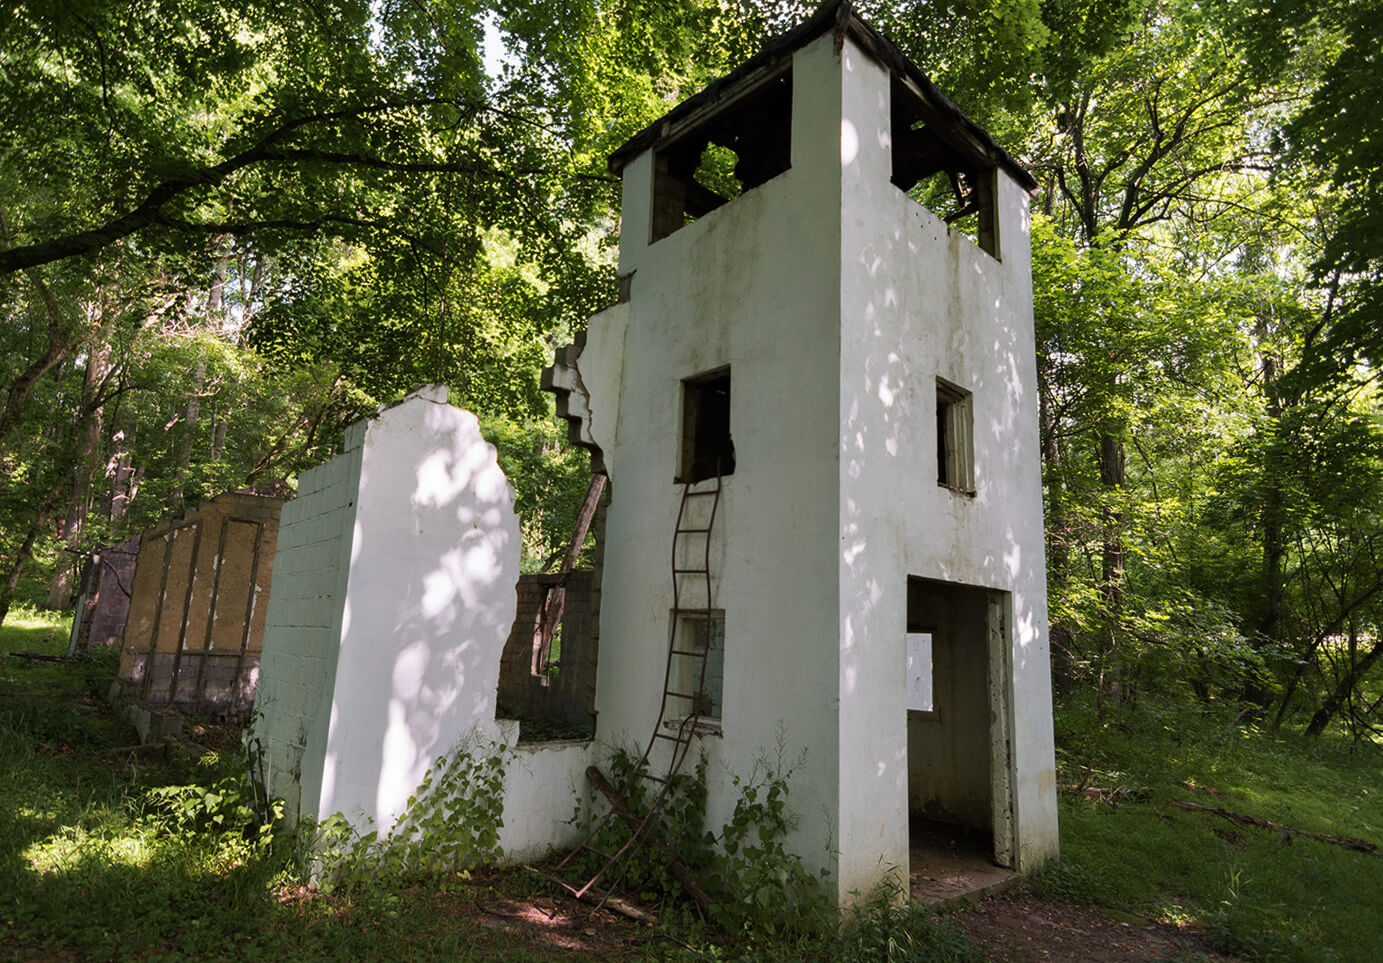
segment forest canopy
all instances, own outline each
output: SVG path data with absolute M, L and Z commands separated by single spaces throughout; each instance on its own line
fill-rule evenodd
M 345 425 L 424 382 L 448 383 L 454 401 L 477 412 L 517 488 L 529 569 L 560 551 L 585 488 L 586 456 L 566 447 L 537 381 L 543 364 L 616 294 L 617 187 L 604 158 L 625 139 L 812 11 L 807 3 L 758 0 L 381 0 L 18 0 L 0 27 L 0 614 L 17 602 L 69 607 L 78 558 L 227 489 L 282 487 L 335 451 Z M 1377 733 L 1383 665 L 1383 226 L 1382 1 L 1266 0 L 1221 5 L 1175 0 L 870 0 L 856 6 L 1035 176 L 1033 250 L 1052 647 L 1059 691 L 1091 687 L 1114 707 L 1148 687 L 1183 687 L 1200 700 L 1236 700 L 1252 718 L 1303 729 Z

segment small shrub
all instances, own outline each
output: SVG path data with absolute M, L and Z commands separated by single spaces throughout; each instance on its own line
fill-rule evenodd
M 506 747 L 464 741 L 449 753 L 439 757 L 408 801 L 390 833 L 382 837 L 376 830 L 361 834 L 339 812 L 314 825 L 305 821 L 299 833 L 300 855 L 326 887 L 358 887 L 381 879 L 467 869 L 495 862 L 502 855 L 498 837 L 502 822 L 505 768 L 511 751 Z
M 825 869 L 816 877 L 807 870 L 800 856 L 787 849 L 786 841 L 798 824 L 798 814 L 788 806 L 791 775 L 805 762 L 805 750 L 791 766 L 784 763 L 785 741 L 780 730 L 774 759 L 761 755 L 747 777 L 733 776 L 732 781 L 740 794 L 729 822 L 722 828 L 718 841 L 722 856 L 717 863 L 719 887 L 723 897 L 719 905 L 721 922 L 747 932 L 773 935 L 786 926 L 817 927 L 825 917 L 827 905 Z

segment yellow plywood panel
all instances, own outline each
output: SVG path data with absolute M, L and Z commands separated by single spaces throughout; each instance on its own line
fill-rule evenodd
M 256 572 L 256 550 L 262 526 L 255 522 L 228 518 L 224 524 L 224 539 L 220 563 L 219 582 L 211 636 L 211 650 L 219 653 L 240 652 L 245 632 L 245 622 L 251 599 L 252 579 Z
M 188 525 L 176 528 L 171 534 L 172 542 L 169 550 L 166 578 L 163 584 L 155 643 L 155 652 L 176 652 L 181 643 L 183 621 L 187 606 L 189 582 L 195 585 L 193 567 L 201 526 L 198 521 Z

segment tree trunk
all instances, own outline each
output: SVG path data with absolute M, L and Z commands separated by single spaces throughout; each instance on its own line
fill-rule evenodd
M 3 585 L 0 589 L 0 626 L 7 616 L 24 569 L 32 556 L 34 542 L 48 523 L 51 507 L 61 489 L 52 489 L 46 496 L 42 506 L 30 524 L 23 542 L 15 553 L 9 572 Z
M 1263 473 L 1263 501 L 1261 510 L 1262 558 L 1260 575 L 1262 603 L 1257 620 L 1257 643 L 1260 648 L 1278 640 L 1284 597 L 1283 565 L 1285 560 L 1283 469 L 1281 455 L 1285 441 L 1281 436 L 1282 424 L 1282 404 L 1278 393 L 1276 361 L 1271 357 L 1264 357 L 1262 364 L 1267 412 L 1275 431 L 1264 450 Z M 1266 710 L 1273 700 L 1272 689 L 1265 678 L 1249 678 L 1244 687 L 1245 700 Z
M 1102 513 L 1102 557 L 1101 590 L 1104 623 L 1101 642 L 1101 695 L 1118 705 L 1125 697 L 1123 669 L 1121 665 L 1120 626 L 1122 615 L 1124 567 L 1123 512 L 1117 506 L 1125 486 L 1125 450 L 1122 440 L 1108 426 L 1101 436 L 1099 460 L 1101 480 L 1106 500 Z
M 197 423 L 200 416 L 201 396 L 206 377 L 206 363 L 204 356 L 198 360 L 184 411 L 182 431 L 179 441 L 176 482 L 170 501 L 175 510 L 181 510 L 185 502 L 186 486 L 196 434 Z
M 119 428 L 111 434 L 108 440 L 108 448 L 110 452 L 105 471 L 105 488 L 100 503 L 100 514 L 112 521 L 118 521 L 124 517 L 134 493 L 132 457 L 134 428 L 132 424 L 128 431 Z
M 211 435 L 210 460 L 214 463 L 221 461 L 224 454 L 228 425 L 225 413 L 219 411 L 213 406 L 212 414 L 213 424 Z
M 47 316 L 48 340 L 43 353 L 23 369 L 7 389 L 4 405 L 0 410 L 0 443 L 4 442 L 8 435 L 18 424 L 29 397 L 43 376 L 67 359 L 80 343 L 80 337 L 65 337 L 60 303 L 36 272 L 30 272 L 29 278 L 42 298 Z
M 1307 737 L 1318 737 L 1351 696 L 1361 679 L 1366 676 L 1383 655 L 1383 639 L 1376 639 L 1372 647 L 1359 659 L 1351 659 L 1349 667 L 1325 701 L 1312 716 L 1305 730 Z
M 64 516 L 61 536 L 65 550 L 70 553 L 77 553 L 91 505 L 93 472 L 99 461 L 102 432 L 102 406 L 96 402 L 109 372 L 111 352 L 108 336 L 109 325 L 100 325 L 99 318 L 103 314 L 102 305 L 97 301 L 88 306 L 87 312 L 92 328 L 100 327 L 100 332 L 92 343 L 83 379 L 82 403 L 79 409 L 75 443 L 77 447 L 72 473 L 69 507 Z M 53 610 L 64 610 L 71 603 L 74 567 L 70 565 L 59 565 L 49 586 L 43 607 Z
M 1047 392 L 1039 391 L 1039 410 L 1042 452 L 1044 464 L 1043 473 L 1047 491 L 1046 544 L 1047 552 L 1049 597 L 1060 598 L 1066 594 L 1069 572 L 1070 536 L 1064 485 L 1062 449 L 1057 434 L 1057 427 Z M 1065 697 L 1074 689 L 1074 634 L 1070 626 L 1055 619 L 1048 630 L 1053 677 L 1058 694 Z

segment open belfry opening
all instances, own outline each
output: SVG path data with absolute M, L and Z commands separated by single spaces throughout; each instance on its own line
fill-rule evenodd
M 996 200 L 995 164 L 981 153 L 962 149 L 943 133 L 955 123 L 932 108 L 907 79 L 895 75 L 890 82 L 890 128 L 892 133 L 891 182 L 941 216 L 946 223 L 961 230 L 977 242 L 981 249 L 997 259 L 1000 255 Z
M 790 69 L 760 79 L 757 84 L 698 124 L 696 115 L 688 119 L 689 128 L 656 151 L 654 193 L 651 240 L 657 241 L 790 169 L 792 79 Z

